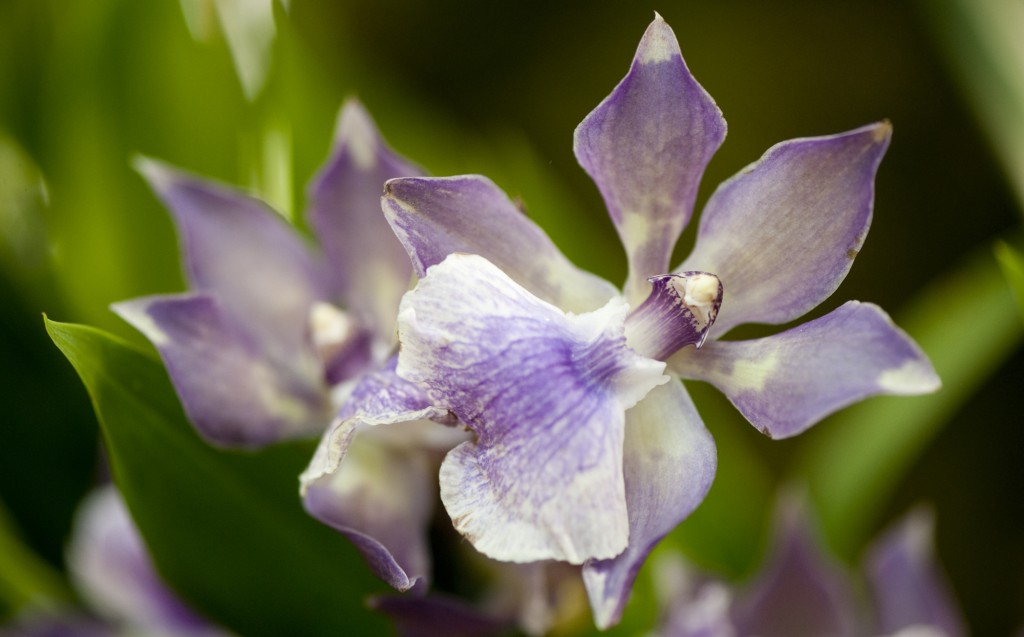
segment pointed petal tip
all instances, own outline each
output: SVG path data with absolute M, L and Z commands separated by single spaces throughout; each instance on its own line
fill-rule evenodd
M 618 599 L 610 598 L 604 598 L 600 601 L 591 600 L 591 607 L 593 622 L 598 629 L 604 631 L 618 624 L 624 609 L 624 604 L 620 604 Z
M 413 214 L 418 214 L 417 207 L 405 205 L 405 200 L 415 196 L 418 190 L 429 187 L 432 182 L 453 178 L 407 177 L 398 177 L 384 181 L 382 199 L 393 202 L 407 212 Z
M 128 323 L 148 338 L 155 347 L 161 347 L 167 345 L 171 338 L 159 327 L 154 319 L 148 314 L 147 309 L 157 297 L 143 297 L 117 302 L 110 304 L 109 308 L 123 320 Z
M 378 130 L 375 123 L 367 110 L 358 99 L 351 97 L 346 99 L 339 113 L 336 125 L 334 138 L 336 147 L 341 148 L 347 148 L 356 166 L 360 169 L 366 171 L 373 169 L 377 162 L 377 154 L 382 143 Z
M 886 118 L 874 125 L 874 134 L 876 142 L 888 141 L 891 137 L 893 129 L 891 121 Z
M 358 98 L 352 97 L 348 97 L 344 102 L 337 117 L 335 135 L 340 139 L 353 129 L 364 128 L 376 129 L 373 120 L 366 108 Z
M 887 119 L 882 120 L 847 131 L 836 134 L 817 137 L 804 138 L 804 140 L 792 140 L 796 141 L 806 141 L 813 142 L 817 139 L 823 140 L 849 138 L 861 138 L 867 147 L 877 147 L 879 152 L 883 153 L 888 147 L 892 136 L 893 128 L 891 121 Z
M 649 64 L 667 61 L 677 56 L 681 58 L 681 53 L 677 39 L 671 27 L 667 24 L 659 13 L 655 12 L 655 17 L 646 30 L 638 47 L 635 59 L 641 64 Z
M 155 159 L 145 155 L 139 154 L 132 159 L 132 165 L 135 171 L 139 173 L 156 193 L 161 194 L 168 192 L 181 180 L 182 176 L 180 172 L 163 161 Z

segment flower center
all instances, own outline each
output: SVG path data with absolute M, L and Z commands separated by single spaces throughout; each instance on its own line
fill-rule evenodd
M 315 351 L 324 366 L 325 380 L 332 386 L 360 372 L 370 361 L 371 336 L 350 315 L 330 303 L 319 301 L 312 305 L 309 316 L 310 337 Z

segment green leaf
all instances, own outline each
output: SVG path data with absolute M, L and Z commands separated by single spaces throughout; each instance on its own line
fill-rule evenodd
M 73 597 L 60 575 L 22 543 L 2 502 L 0 502 L 0 605 L 16 612 L 29 604 L 44 605 L 50 603 L 70 601 Z
M 47 321 L 46 327 L 55 344 L 62 350 L 86 384 L 98 415 L 116 481 L 163 577 L 184 597 L 213 620 L 245 636 L 316 635 L 388 635 L 387 622 L 367 609 L 363 600 L 369 592 L 380 592 L 383 586 L 373 577 L 348 541 L 302 512 L 297 491 L 297 476 L 313 453 L 310 444 L 283 444 L 255 454 L 217 450 L 201 440 L 185 418 L 162 365 L 114 337 L 91 327 Z
M 967 264 L 922 293 L 897 321 L 920 345 L 929 356 L 944 385 L 938 393 L 914 397 L 877 397 L 849 408 L 817 428 L 798 469 L 806 477 L 827 537 L 839 554 L 849 558 L 862 546 L 876 519 L 906 471 L 938 430 L 1015 349 L 1024 333 L 1014 307 L 1014 301 L 994 261 L 988 254 Z
M 1000 242 L 995 245 L 995 252 L 997 260 L 1017 302 L 1021 318 L 1024 319 L 1024 256 L 1005 243 Z
M 963 92 L 978 115 L 991 143 L 995 148 L 1020 203 L 1024 206 L 1024 118 L 1020 117 L 1024 110 L 1024 49 L 1021 45 L 1021 27 L 1024 22 L 1024 4 L 1017 0 L 931 0 L 922 4 L 945 51 L 947 59 L 962 86 Z

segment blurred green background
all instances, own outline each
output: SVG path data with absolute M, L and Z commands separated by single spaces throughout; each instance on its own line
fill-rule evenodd
M 655 9 L 673 26 L 690 69 L 717 101 L 729 123 L 728 139 L 707 170 L 697 209 L 718 184 L 782 139 L 839 132 L 888 117 L 894 123 L 894 140 L 879 172 L 873 229 L 848 279 L 818 314 L 852 298 L 880 304 L 905 326 L 948 321 L 929 352 L 962 373 L 946 377 L 947 402 L 907 399 L 824 423 L 796 440 L 772 442 L 747 426 L 718 393 L 695 386 L 696 401 L 721 450 L 721 472 L 707 504 L 678 536 L 691 559 L 734 576 L 748 572 L 758 557 L 776 486 L 810 474 L 813 493 L 829 493 L 829 453 L 856 457 L 878 448 L 840 432 L 861 426 L 896 431 L 933 405 L 934 411 L 869 490 L 870 505 L 824 514 L 830 542 L 852 564 L 869 536 L 918 501 L 931 502 L 937 514 L 937 549 L 976 635 L 1005 635 L 1024 622 L 1024 450 L 1020 395 L 1024 382 L 1020 319 L 1003 303 L 990 251 L 996 239 L 1018 244 L 1023 176 L 1012 160 L 1022 152 L 1019 121 L 985 91 L 1001 81 L 985 48 L 989 33 L 973 25 L 955 0 L 908 3 L 877 0 L 665 2 L 651 5 L 604 1 L 484 3 L 465 0 L 350 2 L 295 1 L 274 7 L 276 28 L 263 87 L 248 100 L 211 2 L 194 2 L 192 31 L 178 0 L 1 0 L 0 9 L 0 406 L 0 496 L 16 536 L 59 570 L 73 506 L 98 473 L 95 417 L 80 382 L 46 336 L 40 316 L 96 325 L 143 345 L 141 338 L 106 309 L 114 300 L 183 289 L 171 220 L 129 164 L 140 153 L 261 192 L 287 214 L 302 210 L 304 186 L 328 153 L 335 114 L 346 95 L 361 98 L 394 148 L 435 174 L 484 173 L 525 203 L 526 209 L 576 263 L 618 283 L 625 278 L 625 260 L 596 189 L 577 165 L 571 151 L 573 127 L 616 85 Z M 975 266 L 955 287 L 934 288 L 926 309 L 920 310 L 921 291 Z M 1006 2 L 1012 18 L 1022 16 L 1020 2 Z M 684 235 L 679 255 L 692 243 L 692 231 Z M 1013 65 L 1024 79 L 1024 56 Z

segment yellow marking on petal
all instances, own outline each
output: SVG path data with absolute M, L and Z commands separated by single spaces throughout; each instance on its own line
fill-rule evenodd
M 623 242 L 627 247 L 635 252 L 639 247 L 643 245 L 652 234 L 652 224 L 648 216 L 637 211 L 625 211 L 624 209 L 620 226 L 623 238 Z
M 738 360 L 733 363 L 731 373 L 717 375 L 728 380 L 728 384 L 737 392 L 746 392 L 750 391 L 757 392 L 763 391 L 769 378 L 773 375 L 781 360 L 778 352 L 773 352 L 760 359 L 752 360 Z
M 258 364 L 253 367 L 255 385 L 258 389 L 260 402 L 266 410 L 266 413 L 287 423 L 290 431 L 304 431 L 309 430 L 311 413 L 308 405 L 280 388 L 277 383 L 277 375 L 267 364 Z
M 873 140 L 877 143 L 882 142 L 891 136 L 893 127 L 889 120 L 884 120 L 873 128 Z
M 937 390 L 941 386 L 941 382 L 929 366 L 917 360 L 908 360 L 898 368 L 886 370 L 880 374 L 877 383 L 878 387 L 884 391 L 895 394 L 915 394 Z

